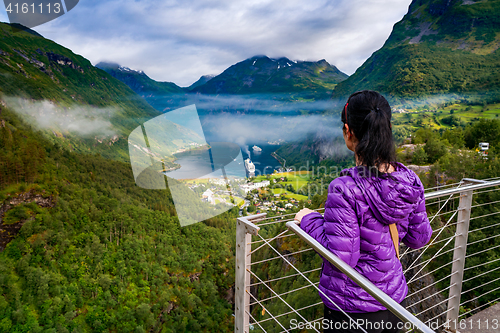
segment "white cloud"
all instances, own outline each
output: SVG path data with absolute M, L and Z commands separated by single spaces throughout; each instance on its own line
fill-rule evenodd
M 39 101 L 33 101 L 15 97 L 4 96 L 3 98 L 9 108 L 11 108 L 21 115 L 34 126 L 40 129 L 45 129 L 72 133 L 83 136 L 89 136 L 96 135 L 100 137 L 112 136 L 115 132 L 110 120 L 117 110 L 111 107 L 103 108 L 98 108 L 87 106 L 74 105 L 70 107 L 64 107 L 56 105 L 52 102 L 47 100 Z
M 71 12 L 56 20 L 35 28 L 39 33 L 65 46 L 89 59 L 95 64 L 101 60 L 114 61 L 131 68 L 143 70 L 155 80 L 172 81 L 182 86 L 187 86 L 205 74 L 218 74 L 234 63 L 258 54 L 263 54 L 273 57 L 285 56 L 295 60 L 326 60 L 348 74 L 352 74 L 372 53 L 382 46 L 392 30 L 392 26 L 406 13 L 411 0 L 292 0 L 284 2 L 267 0 L 254 1 L 226 0 L 214 1 L 114 0 L 106 1 L 89 0 L 80 2 Z

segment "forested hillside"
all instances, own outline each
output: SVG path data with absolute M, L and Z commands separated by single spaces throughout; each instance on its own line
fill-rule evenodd
M 140 190 L 134 183 L 130 166 L 122 162 L 105 159 L 95 154 L 84 155 L 67 151 L 45 139 L 43 133 L 35 131 L 5 107 L 0 115 L 0 204 L 0 251 L 9 242 L 0 254 L 0 332 L 40 332 L 50 330 L 61 332 L 193 332 L 202 331 L 213 332 L 228 331 L 232 328 L 231 287 L 234 283 L 234 220 L 238 211 L 231 211 L 205 222 L 181 229 L 175 216 L 169 191 Z
M 29 30 L 14 33 L 8 24 L 0 23 L 0 72 L 2 76 L 0 87 L 3 107 L 7 105 L 17 110 L 24 109 L 28 120 L 35 127 L 43 129 L 47 139 L 62 146 L 67 149 L 85 153 L 99 153 L 104 156 L 124 161 L 128 160 L 126 139 L 129 133 L 142 122 L 160 114 L 124 84 L 105 72 L 93 66 L 88 60 L 57 44 Z
M 30 31 L 13 33 L 8 25 L 0 23 L 0 72 L 3 78 L 0 82 L 1 99 L 0 118 L 0 332 L 168 332 L 229 331 L 232 326 L 232 287 L 234 283 L 234 222 L 238 210 L 232 210 L 202 223 L 180 229 L 169 191 L 142 190 L 135 184 L 129 160 L 127 138 L 130 130 L 160 114 L 124 84 L 69 50 Z
M 489 93 L 497 96 L 500 88 L 500 76 L 496 69 L 500 63 L 499 39 L 500 27 L 500 0 L 473 1 L 453 0 L 413 0 L 408 12 L 400 22 L 396 23 L 390 36 L 382 48 L 374 53 L 354 74 L 335 88 L 333 97 L 343 99 L 356 90 L 365 89 L 373 89 L 397 97 L 416 97 L 420 98 L 430 95 L 453 93 L 463 94 L 480 93 Z

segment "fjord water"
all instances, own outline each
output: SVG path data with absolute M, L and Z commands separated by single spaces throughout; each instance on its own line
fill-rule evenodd
M 244 159 L 249 158 L 254 164 L 256 169 L 255 174 L 260 175 L 272 174 L 275 169 L 280 167 L 280 163 L 270 154 L 274 152 L 279 148 L 279 145 L 271 145 L 266 142 L 261 143 L 256 143 L 254 144 L 263 149 L 261 152 L 257 152 L 252 149 L 254 143 L 251 144 L 247 146 L 242 147 Z
M 272 145 L 265 143 L 256 143 L 256 145 L 262 148 L 262 152 L 256 152 L 251 148 L 255 144 L 241 146 L 241 154 L 235 160 L 224 167 L 224 171 L 228 177 L 246 177 L 244 162 L 245 158 L 250 158 L 256 167 L 255 175 L 267 174 L 271 174 L 276 168 L 280 167 L 279 162 L 270 154 L 278 149 L 279 145 Z M 222 173 L 213 170 L 208 151 L 204 150 L 194 150 L 176 154 L 177 160 L 174 162 L 181 166 L 180 168 L 166 173 L 166 176 L 177 179 L 190 179 L 194 173 L 198 173 L 200 169 L 207 171 L 204 177 L 220 177 Z

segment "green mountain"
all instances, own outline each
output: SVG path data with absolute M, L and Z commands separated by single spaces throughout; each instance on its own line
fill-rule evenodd
M 127 85 L 136 92 L 144 97 L 149 104 L 159 111 L 164 112 L 196 103 L 199 113 L 235 112 L 244 114 L 263 109 L 273 113 L 280 112 L 280 108 L 290 103 L 297 102 L 307 103 L 312 101 L 329 99 L 332 91 L 336 84 L 348 77 L 323 59 L 317 62 L 293 61 L 286 58 L 272 59 L 265 56 L 256 56 L 231 66 L 218 76 L 204 75 L 189 87 L 181 88 L 171 83 L 154 81 L 142 72 L 136 71 L 113 64 L 99 63 L 98 66 Z M 305 105 L 299 112 L 321 112 L 317 107 Z M 235 94 L 242 98 L 232 98 Z
M 193 89 L 192 91 L 204 94 L 255 94 L 306 93 L 317 98 L 327 98 L 335 85 L 349 77 L 324 60 L 316 62 L 300 61 L 293 61 L 286 58 L 272 59 L 265 56 L 256 56 L 233 65 L 217 76 L 213 78 L 206 83 Z
M 332 97 L 344 99 L 354 91 L 365 89 L 371 89 L 399 97 L 420 97 L 428 95 L 455 93 L 459 95 L 475 94 L 479 92 L 488 95 L 495 96 L 500 87 L 500 74 L 498 70 L 500 62 L 500 0 L 473 1 L 469 0 L 413 0 L 408 11 L 400 22 L 396 23 L 390 36 L 382 48 L 377 51 L 351 76 L 336 87 Z
M 145 190 L 136 185 L 128 157 L 128 134 L 145 121 L 161 115 L 126 85 L 69 50 L 30 31 L 13 33 L 8 24 L 0 24 L 0 209 L 0 332 L 212 332 L 229 331 L 235 326 L 231 301 L 234 296 L 234 221 L 238 214 L 237 208 L 203 222 L 184 228 L 180 228 L 170 191 Z M 169 138 L 179 133 L 177 147 L 188 144 L 195 134 L 180 126 L 164 122 Z M 164 143 L 148 136 L 150 146 Z
M 124 83 L 128 86 L 135 92 L 143 97 L 150 95 L 166 95 L 174 93 L 184 93 L 184 89 L 171 82 L 159 82 L 152 79 L 142 71 L 133 70 L 127 67 L 124 67 L 114 63 L 109 63 L 102 62 L 96 65 L 96 67 L 101 69 Z
M 126 138 L 130 132 L 144 121 L 160 114 L 127 86 L 104 71 L 93 66 L 88 60 L 30 30 L 14 32 L 8 24 L 0 23 L 0 87 L 2 106 L 14 109 L 35 127 L 43 130 L 49 140 L 73 151 L 88 153 L 99 153 L 107 157 L 128 160 L 128 146 Z
M 88 60 L 55 43 L 44 38 L 31 30 L 14 32 L 7 24 L 0 24 L 0 33 L 3 37 L 0 41 L 0 74 L 3 78 L 0 82 L 2 105 L 14 110 L 36 128 L 43 130 L 49 140 L 70 150 L 86 153 L 99 153 L 106 157 L 128 161 L 128 145 L 127 138 L 131 131 L 146 121 L 161 114 L 132 90 L 150 94 L 171 91 L 179 92 L 183 90 L 172 83 L 156 82 L 142 73 L 114 65 L 117 70 L 108 70 L 113 66 L 108 64 L 106 68 L 111 74 L 93 66 Z M 170 129 L 169 134 L 176 139 L 163 145 L 165 150 L 170 153 L 179 149 L 188 148 L 190 142 L 199 142 L 198 138 L 184 128 L 163 119 L 162 124 Z M 139 78 L 144 84 L 139 87 Z M 137 78 L 134 82 L 126 78 Z M 119 76 L 119 81 L 111 75 Z M 130 88 L 120 80 L 130 84 Z
M 199 80 L 198 80 L 188 87 L 186 89 L 190 91 L 199 86 L 203 85 L 213 78 L 217 76 L 215 75 L 205 75 L 201 76 Z
M 95 154 L 83 154 L 62 149 L 48 140 L 7 107 L 0 113 L 0 221 L 0 332 L 203 332 L 228 332 L 234 326 L 230 301 L 233 293 L 234 275 L 235 220 L 238 215 L 237 208 L 204 222 L 183 228 L 179 226 L 169 191 L 144 190 L 137 186 L 129 163 L 107 159 Z

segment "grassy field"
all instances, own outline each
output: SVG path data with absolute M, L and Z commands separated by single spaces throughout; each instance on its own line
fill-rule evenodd
M 466 121 L 469 121 L 475 118 L 486 118 L 491 119 L 500 117 L 500 104 L 494 104 L 483 106 L 469 106 L 461 104 L 453 104 L 442 109 L 443 113 L 439 115 L 441 116 L 451 114 L 452 110 L 454 115 Z
M 276 189 L 271 189 L 271 192 L 274 194 L 285 194 L 285 197 L 295 199 L 301 201 L 299 200 L 307 201 L 308 199 L 308 197 L 303 195 L 292 193 L 289 192 L 284 189 L 278 188 L 274 188 Z
M 426 127 L 434 129 L 447 128 L 451 128 L 480 118 L 495 119 L 500 117 L 500 104 L 474 105 L 470 105 L 455 103 L 444 107 L 440 107 L 435 110 L 423 111 L 415 111 L 407 113 L 397 113 L 393 114 L 393 122 L 396 126 L 403 127 L 412 127 L 416 128 Z
M 301 187 L 308 184 L 307 183 L 310 177 L 309 176 L 310 171 L 296 171 L 298 172 L 293 172 L 275 173 L 271 175 L 269 179 L 276 179 L 284 177 L 288 178 L 286 182 L 279 182 L 284 186 L 291 184 L 296 190 Z M 254 181 L 257 182 L 265 180 L 268 180 L 267 175 L 265 176 L 260 176 L 256 177 Z
M 234 203 L 239 207 L 241 207 L 244 203 L 244 199 L 243 199 L 239 197 L 233 196 L 232 199 L 234 199 Z M 222 195 L 221 197 L 225 199 L 228 202 L 232 202 L 231 197 L 228 195 Z
M 208 178 L 200 178 L 196 179 L 185 179 L 179 180 L 182 182 L 188 185 L 197 184 L 208 184 Z
M 307 185 L 310 175 L 310 171 L 298 171 L 294 172 L 275 173 L 271 175 L 261 176 L 256 177 L 254 181 L 257 182 L 259 181 L 276 179 L 286 177 L 288 181 L 280 181 L 279 183 L 273 184 L 271 181 L 271 186 L 279 184 L 284 187 L 282 188 L 275 188 L 270 190 L 275 194 L 287 193 L 284 195 L 288 198 L 292 198 L 298 200 L 308 200 L 309 197 L 298 194 L 292 193 L 284 188 L 286 187 L 288 185 L 292 185 L 295 190 L 296 191 L 302 187 Z
M 244 204 L 244 200 L 243 199 L 239 197 L 233 196 L 233 198 L 235 202 L 238 206 L 239 207 L 240 207 Z

